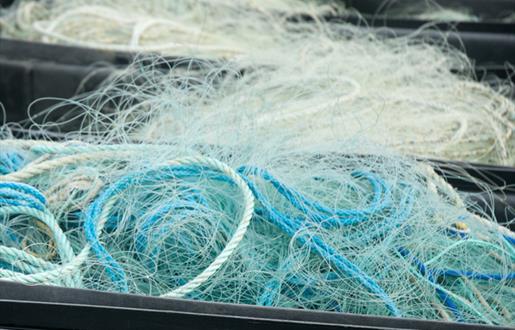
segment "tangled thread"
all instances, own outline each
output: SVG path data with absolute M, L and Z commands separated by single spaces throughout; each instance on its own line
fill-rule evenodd
M 375 170 L 355 169 L 347 174 L 348 186 L 323 176 L 313 178 L 319 186 L 329 187 L 334 194 L 356 195 L 345 208 L 334 203 L 338 199 L 297 190 L 282 182 L 268 170 L 252 165 L 237 166 L 235 170 L 221 162 L 205 156 L 178 157 L 161 165 L 139 163 L 136 156 L 146 149 L 169 154 L 172 147 L 153 145 L 103 145 L 25 142 L 18 143 L 20 151 L 31 155 L 32 162 L 0 176 L 0 217 L 2 229 L 0 253 L 0 275 L 4 279 L 26 283 L 39 283 L 153 295 L 276 306 L 293 306 L 318 309 L 410 317 L 441 318 L 464 322 L 510 324 L 512 311 L 508 302 L 513 293 L 514 235 L 508 229 L 492 224 L 486 226 L 480 218 L 457 206 L 451 213 L 457 216 L 438 221 L 442 213 L 437 206 L 424 209 L 434 218 L 421 219 L 416 216 L 422 209 L 421 199 L 430 189 L 421 190 L 417 183 L 406 177 L 393 183 Z M 436 187 L 434 197 L 441 200 L 443 191 L 451 198 L 460 198 L 452 189 L 426 172 L 425 183 Z M 437 228 L 426 241 L 439 240 L 435 246 L 425 246 L 417 232 L 427 225 Z M 94 173 L 93 167 L 98 173 L 85 184 L 65 187 L 73 182 L 67 178 Z M 389 256 L 385 261 L 366 262 L 373 252 Z M 399 292 L 399 286 L 408 278 L 412 285 L 412 293 Z M 345 283 L 335 295 L 324 296 L 329 288 L 336 289 L 332 283 Z M 59 194 L 54 184 L 71 193 L 67 201 Z M 2 154 L 3 159 L 20 159 L 10 151 Z M 416 306 L 426 308 L 423 315 L 413 314 Z M 21 243 L 24 234 L 30 234 L 30 242 Z M 454 259 L 454 250 L 468 257 Z M 260 253 L 263 264 L 252 257 Z M 484 256 L 486 246 L 490 250 L 488 258 Z M 248 281 L 235 279 L 246 275 Z M 241 292 L 241 297 L 229 293 Z

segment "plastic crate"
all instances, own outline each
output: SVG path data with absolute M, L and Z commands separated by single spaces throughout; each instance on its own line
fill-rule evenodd
M 0 7 L 9 7 L 14 1 L 15 0 L 0 0 Z
M 379 329 L 416 329 L 439 330 L 449 329 L 464 330 L 498 330 L 507 328 L 459 323 L 452 323 L 383 317 L 329 312 L 317 312 L 313 311 L 214 303 L 184 300 L 156 298 L 132 295 L 45 286 L 30 286 L 0 281 L 0 328 L 4 329 L 89 330 L 134 329 L 157 330 L 163 329 L 190 330 L 240 330 L 244 329 L 255 330 L 294 330 Z
M 112 73 L 116 70 L 127 66 L 134 59 L 135 54 L 76 47 L 6 39 L 0 38 L 0 102 L 8 113 L 4 118 L 0 110 L 0 122 L 19 122 L 27 119 L 29 105 L 31 114 L 36 114 L 54 104 L 58 102 L 58 98 L 70 98 L 80 93 L 93 90 Z M 477 67 L 476 76 L 494 85 L 500 80 L 496 77 L 505 78 L 508 74 L 502 62 Z M 482 37 L 477 40 L 477 50 L 499 53 L 498 57 L 508 56 L 501 48 L 489 47 L 485 43 L 495 43 L 495 40 L 486 41 Z M 171 65 L 178 66 L 179 58 L 170 58 L 168 60 Z M 49 98 L 48 100 L 32 103 L 41 98 Z M 191 62 L 183 65 L 192 66 Z M 512 44 L 515 48 L 515 38 Z M 68 129 L 75 129 L 71 125 Z
M 126 68 L 134 59 L 137 55 L 132 53 L 101 50 L 86 48 L 7 39 L 0 38 L 0 100 L 5 112 L 0 111 L 0 122 L 21 122 L 61 101 L 86 92 L 95 90 L 108 77 L 117 70 Z M 152 63 L 157 68 L 167 70 L 171 67 L 195 69 L 198 65 L 198 60 L 191 58 L 166 57 L 161 64 Z M 76 123 L 70 123 L 65 127 L 60 128 L 64 132 L 77 129 Z M 55 119 L 51 114 L 46 120 Z
M 515 75 L 513 71 L 507 70 L 507 63 L 515 64 L 515 23 L 505 23 L 491 20 L 508 12 L 515 13 L 515 0 L 432 0 L 431 3 L 438 3 L 445 7 L 451 7 L 462 6 L 472 9 L 472 13 L 485 17 L 485 21 L 477 22 L 434 22 L 413 18 L 403 18 L 387 15 L 388 9 L 394 6 L 409 4 L 418 4 L 422 8 L 428 4 L 428 0 L 341 0 L 348 8 L 352 8 L 360 14 L 352 13 L 341 16 L 330 16 L 326 18 L 331 21 L 344 21 L 359 25 L 365 25 L 380 29 L 389 28 L 388 32 L 383 31 L 379 33 L 394 34 L 400 36 L 411 34 L 421 39 L 441 41 L 444 37 L 451 45 L 462 50 L 480 67 L 503 78 L 511 78 L 515 83 Z
M 55 45 L 50 46 L 45 44 L 4 39 L 0 39 L 0 101 L 7 113 L 4 122 L 18 122 L 26 119 L 28 115 L 27 110 L 33 101 L 43 97 L 56 98 L 69 98 L 79 93 L 92 90 L 96 87 L 117 67 L 130 63 L 130 59 L 127 55 L 110 52 Z M 31 108 L 31 113 L 37 113 L 46 108 L 58 100 L 43 102 L 38 102 Z
M 417 29 L 421 26 L 429 23 L 434 24 L 441 29 L 452 29 L 460 31 L 483 32 L 490 33 L 515 34 L 515 22 L 509 22 L 502 20 L 515 12 L 515 0 L 433 0 L 429 1 L 425 0 L 342 0 L 345 5 L 356 10 L 374 26 L 383 26 L 407 28 Z M 480 18 L 480 21 L 440 21 L 434 22 L 424 19 L 413 17 L 401 17 L 397 15 L 393 15 L 392 11 L 407 7 L 416 8 L 422 12 L 425 9 L 434 8 L 436 5 L 448 9 L 460 9 L 465 8 L 473 15 Z

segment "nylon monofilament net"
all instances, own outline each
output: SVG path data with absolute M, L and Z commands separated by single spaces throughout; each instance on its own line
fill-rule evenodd
M 511 231 L 497 223 L 494 216 L 451 187 L 426 163 L 406 154 L 480 160 L 496 163 L 511 163 L 513 103 L 489 87 L 472 80 L 470 62 L 459 52 L 406 38 L 386 40 L 353 27 L 319 22 L 311 24 L 282 22 L 272 28 L 279 34 L 262 37 L 274 47 L 253 39 L 254 48 L 226 61 L 180 61 L 175 65 L 164 59 L 144 58 L 111 79 L 95 92 L 66 101 L 40 114 L 32 114 L 29 126 L 62 141 L 12 139 L 19 125 L 3 125 L 0 148 L 0 277 L 4 280 L 196 300 L 490 324 L 513 325 L 515 237 Z M 478 184 L 491 194 L 488 186 L 458 170 L 453 176 Z
M 0 215 L 2 229 L 0 252 L 2 279 L 32 284 L 37 283 L 174 298 L 367 314 L 494 324 L 512 324 L 514 237 L 513 233 L 496 223 L 493 216 L 468 202 L 444 181 L 427 165 L 358 141 L 341 141 L 339 154 L 303 147 L 285 149 L 264 141 L 238 146 L 212 146 L 181 142 L 166 144 L 88 144 L 80 142 L 55 143 L 25 140 L 1 140 Z

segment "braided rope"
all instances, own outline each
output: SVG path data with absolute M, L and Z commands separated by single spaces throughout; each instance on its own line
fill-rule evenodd
M 100 151 L 102 152 L 83 153 L 50 160 L 39 163 L 32 166 L 27 166 L 19 171 L 0 177 L 0 181 L 13 181 L 17 182 L 26 180 L 47 172 L 53 169 L 81 162 L 85 162 L 97 159 L 109 159 L 114 153 L 106 151 Z M 125 155 L 130 156 L 130 152 L 126 151 L 121 151 L 116 153 L 117 156 Z
M 247 230 L 254 213 L 254 197 L 250 189 L 240 175 L 227 165 L 214 159 L 203 157 L 188 157 L 169 162 L 168 165 L 186 165 L 190 164 L 207 166 L 223 173 L 231 179 L 242 192 L 244 199 L 244 206 L 240 222 L 233 235 L 229 240 L 220 254 L 213 260 L 211 264 L 192 280 L 182 286 L 162 295 L 163 297 L 178 298 L 183 297 L 206 281 L 227 261 L 234 252 L 243 238 Z M 111 209 L 116 202 L 116 198 L 109 198 L 103 206 L 95 228 L 96 236 L 100 235 L 108 219 Z
M 78 141 L 71 140 L 65 143 L 60 142 L 33 140 L 5 139 L 0 141 L 0 146 L 13 147 L 28 150 L 37 154 L 69 154 L 102 151 L 119 151 L 121 145 L 94 145 Z M 169 145 L 142 144 L 129 144 L 123 146 L 125 150 L 141 150 L 169 148 Z
M 168 293 L 163 294 L 163 297 L 178 298 L 183 297 L 209 279 L 230 257 L 234 252 L 243 238 L 247 230 L 254 212 L 254 198 L 252 192 L 240 175 L 227 165 L 214 159 L 203 157 L 188 157 L 169 162 L 170 165 L 188 164 L 205 165 L 220 171 L 229 177 L 241 191 L 245 200 L 241 220 L 233 235 L 219 255 L 215 258 L 211 264 L 192 280 Z M 39 152 L 52 153 L 66 152 L 81 152 L 81 153 L 45 161 L 32 166 L 28 166 L 17 172 L 0 177 L 0 180 L 23 181 L 48 171 L 52 169 L 80 162 L 96 159 L 112 158 L 114 150 L 117 156 L 122 155 L 131 156 L 131 148 L 142 149 L 148 146 L 133 145 L 126 150 L 119 151 L 120 146 L 90 146 L 86 145 L 74 146 L 65 146 L 54 144 L 46 144 L 36 150 Z M 74 256 L 70 246 L 64 261 L 68 264 L 61 266 L 61 274 L 75 271 L 74 267 L 78 267 L 87 259 L 91 246 L 87 244 L 78 256 Z M 59 272 L 57 268 L 52 270 L 29 275 L 16 276 L 16 279 L 28 283 L 43 281 L 54 281 Z M 48 215 L 37 214 L 48 225 L 55 237 L 59 248 L 67 248 L 64 233 L 57 231 Z M 102 210 L 97 229 L 97 235 L 101 233 L 107 220 L 110 208 L 114 205 L 115 199 L 110 199 Z M 24 144 L 32 148 L 35 144 L 31 142 Z M 18 210 L 32 214 L 33 210 Z
M 184 296 L 198 287 L 208 279 L 227 261 L 234 252 L 243 238 L 250 224 L 254 211 L 254 198 L 253 194 L 244 180 L 231 168 L 227 165 L 217 160 L 211 158 L 197 157 L 189 157 L 170 163 L 173 164 L 186 164 L 191 163 L 207 165 L 222 172 L 232 179 L 242 193 L 244 198 L 245 204 L 243 211 L 241 220 L 233 235 L 222 251 L 208 267 L 193 279 L 186 284 L 174 290 L 169 293 L 165 293 L 162 297 L 179 298 Z
M 68 262 L 74 258 L 74 253 L 69 241 L 52 214 L 46 211 L 40 211 L 30 207 L 20 206 L 9 206 L 0 208 L 0 216 L 10 214 L 14 214 L 27 215 L 32 217 L 44 223 L 49 229 L 52 233 L 55 240 L 61 258 L 64 262 Z
M 149 19 L 148 17 L 136 18 L 127 18 L 122 16 L 116 11 L 104 6 L 81 6 L 65 12 L 60 15 L 53 20 L 45 27 L 42 20 L 33 22 L 33 28 L 44 36 L 68 43 L 93 48 L 119 51 L 158 52 L 183 47 L 202 50 L 226 52 L 230 54 L 239 54 L 243 52 L 235 48 L 220 46 L 214 44 L 204 45 L 189 43 L 183 43 L 171 42 L 146 46 L 139 45 L 139 40 L 144 32 L 152 26 L 157 24 L 171 26 L 180 32 L 191 34 L 195 35 L 201 33 L 206 36 L 206 34 L 173 21 L 162 19 Z M 122 24 L 129 24 L 134 25 L 132 36 L 128 45 L 118 44 L 112 44 L 84 41 L 80 41 L 62 34 L 55 31 L 57 27 L 67 19 L 79 15 L 89 15 L 108 20 L 114 20 Z
M 52 236 L 56 243 L 59 255 L 63 264 L 69 262 L 76 257 L 69 241 L 52 214 L 45 211 L 38 210 L 31 207 L 19 206 L 9 206 L 0 208 L 0 216 L 14 214 L 27 215 L 32 217 L 45 224 L 52 234 Z M 34 264 L 35 267 L 26 266 L 21 268 L 32 273 L 27 275 L 16 272 L 5 273 L 5 279 L 28 284 L 33 283 L 52 283 L 59 282 L 61 275 L 58 266 L 50 267 L 39 259 L 25 252 L 16 253 L 11 249 L 5 249 L 1 251 L 6 254 L 8 260 L 16 260 L 12 258 L 18 257 L 22 260 Z M 79 286 L 80 282 L 79 272 L 77 269 L 73 280 L 65 280 L 69 283 Z M 48 271 L 41 272 L 41 268 Z M 49 274 L 48 268 L 52 269 Z
M 17 263 L 16 267 L 23 271 L 34 273 L 34 269 L 41 269 L 46 270 L 51 269 L 55 269 L 57 266 L 54 264 L 24 251 L 18 249 L 5 246 L 0 246 L 0 259 L 4 260 L 10 263 Z

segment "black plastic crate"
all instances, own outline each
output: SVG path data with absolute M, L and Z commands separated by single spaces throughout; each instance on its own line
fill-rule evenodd
M 371 24 L 377 26 L 385 26 L 416 29 L 425 24 L 431 23 L 436 25 L 439 29 L 454 29 L 460 31 L 483 32 L 490 33 L 515 34 L 515 22 L 504 21 L 507 17 L 515 12 L 515 0 L 430 0 L 341 0 L 345 5 L 358 11 Z M 403 16 L 402 17 L 395 13 L 407 7 L 414 9 L 421 14 L 424 10 L 438 7 L 457 10 L 463 9 L 467 9 L 470 14 L 479 18 L 479 21 L 439 21 L 433 22 L 429 20 L 415 17 Z
M 13 4 L 14 0 L 0 0 L 0 7 L 8 7 Z
M 257 330 L 302 329 L 326 330 L 341 329 L 424 329 L 431 330 L 456 329 L 461 330 L 504 329 L 508 328 L 470 324 L 382 317 L 330 312 L 325 312 L 216 303 L 177 299 L 169 299 L 77 289 L 72 289 L 38 285 L 28 286 L 0 280 L 0 329 L 43 329 L 47 330 L 68 329 L 86 330 L 119 329 L 144 329 L 151 330 L 170 329 L 199 330 L 210 329 L 219 330 L 253 329 Z M 480 187 L 463 180 L 453 178 L 451 172 L 467 173 L 471 176 L 501 187 L 508 187 L 515 184 L 515 169 L 496 166 L 484 166 L 465 163 L 453 163 L 432 161 L 439 174 L 448 173 L 444 177 L 455 187 L 463 191 L 472 192 L 482 192 Z M 513 195 L 509 200 L 513 202 Z
M 135 58 L 136 54 L 41 43 L 7 39 L 0 38 L 0 102 L 6 111 L 5 117 L 0 113 L 0 122 L 19 122 L 28 118 L 28 107 L 32 116 L 58 102 L 57 98 L 70 98 L 80 93 L 93 90 L 101 84 L 115 70 L 124 68 Z M 506 69 L 503 61 L 489 63 L 487 59 L 511 57 L 515 62 L 515 35 L 512 42 L 495 35 L 488 39 L 483 36 L 473 35 L 469 39 L 475 41 L 467 43 L 470 50 L 481 58 L 484 63 L 476 68 L 476 76 L 480 79 L 495 85 L 499 82 L 498 78 L 505 79 L 509 73 Z M 171 66 L 181 65 L 192 67 L 193 58 L 190 62 L 171 57 L 166 59 Z M 513 57 L 502 46 L 503 42 L 508 44 L 514 51 Z M 410 30 L 399 30 L 395 32 L 400 34 L 413 32 Z M 49 98 L 48 100 L 32 103 L 41 98 Z M 461 41 L 450 38 L 457 43 Z M 515 82 L 515 72 L 512 76 Z M 434 38 L 438 37 L 435 32 Z
M 507 64 L 515 65 L 515 23 L 495 21 L 507 14 L 515 12 L 515 0 L 413 0 L 340 0 L 346 7 L 354 9 L 350 13 L 339 16 L 328 16 L 327 19 L 331 21 L 344 21 L 359 25 L 365 25 L 380 29 L 381 33 L 391 34 L 402 36 L 413 34 L 422 39 L 440 42 L 445 39 L 453 46 L 464 51 L 477 65 L 502 78 L 511 78 L 515 83 L 515 73 L 507 68 Z M 476 22 L 436 22 L 422 19 L 398 17 L 387 13 L 392 8 L 407 5 L 416 5 L 421 8 L 426 8 L 428 3 L 436 3 L 444 7 L 456 8 L 458 6 L 470 8 L 473 14 L 483 17 L 484 21 Z M 389 31 L 381 30 L 388 27 Z
M 155 298 L 141 296 L 45 286 L 30 286 L 0 281 L 0 329 L 43 329 L 47 330 L 66 329 L 88 330 L 117 329 L 139 329 L 154 330 L 163 329 L 206 330 L 232 330 L 251 329 L 260 330 L 299 329 L 329 330 L 338 329 L 423 329 L 432 330 L 455 329 L 459 330 L 504 329 L 509 328 L 468 324 L 393 318 L 329 312 L 325 312 L 214 303 L 184 300 Z
M 435 160 L 429 160 L 436 172 L 444 178 L 452 186 L 459 191 L 467 193 L 468 201 L 473 203 L 475 207 L 489 215 L 493 215 L 499 223 L 507 224 L 511 230 L 515 230 L 515 222 L 511 221 L 515 218 L 515 168 L 500 166 L 475 164 L 464 162 L 455 162 Z M 483 184 L 487 184 L 493 191 L 485 192 L 481 186 L 469 179 L 475 179 Z M 468 178 L 464 179 L 463 175 L 468 176 Z
M 134 53 L 112 51 L 25 41 L 0 38 L 0 103 L 5 111 L 0 111 L 0 123 L 19 123 L 62 101 L 83 93 L 95 90 L 112 74 L 119 70 L 126 68 L 139 55 Z M 151 56 L 148 63 L 154 65 L 156 69 L 168 70 L 172 67 L 196 70 L 203 63 L 209 62 L 191 58 L 167 57 L 156 63 Z M 74 123 L 61 128 L 63 132 L 77 129 Z M 146 60 L 142 56 L 149 56 L 153 54 L 145 54 L 139 57 L 143 64 Z M 51 117 L 44 117 L 51 120 L 56 118 Z
M 481 77 L 481 72 L 494 75 L 503 79 L 510 79 L 515 83 L 515 74 L 513 67 L 515 64 L 515 31 L 512 33 L 480 32 L 471 30 L 467 31 L 445 30 L 440 29 L 438 25 L 428 26 L 425 28 L 417 28 L 412 26 L 400 24 L 398 25 L 386 25 L 374 23 L 376 21 L 364 19 L 356 16 L 349 15 L 347 16 L 335 16 L 327 17 L 327 20 L 333 22 L 345 22 L 354 24 L 360 26 L 369 26 L 376 30 L 377 34 L 387 37 L 401 37 L 409 35 L 416 39 L 438 44 L 445 42 L 457 49 L 463 51 L 471 60 L 474 64 L 479 77 Z
M 18 122 L 28 118 L 27 110 L 33 101 L 43 97 L 56 98 L 69 98 L 79 93 L 94 90 L 115 68 L 130 64 L 131 58 L 126 54 L 64 46 L 4 39 L 0 39 L 0 101 L 6 111 L 6 118 L 0 118 L 4 122 Z M 36 113 L 57 102 L 57 100 L 50 100 L 45 102 L 38 102 L 31 108 L 31 113 Z

